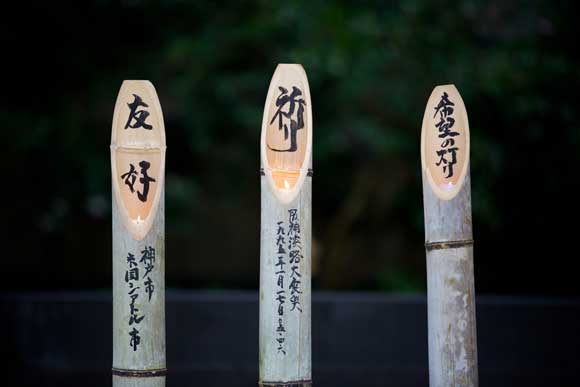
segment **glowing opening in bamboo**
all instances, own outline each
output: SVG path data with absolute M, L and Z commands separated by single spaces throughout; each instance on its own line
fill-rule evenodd
M 129 218 L 134 224 L 139 225 L 145 223 L 154 205 L 159 184 L 161 180 L 160 176 L 162 165 L 162 155 L 159 149 L 141 150 L 118 148 L 114 155 L 116 162 L 117 183 L 123 205 L 127 211 Z
M 299 182 L 302 173 L 307 174 L 305 162 L 309 155 L 309 148 L 311 113 L 310 98 L 306 76 L 302 67 L 295 64 L 279 64 L 271 81 L 266 103 L 262 128 L 264 134 L 262 146 L 263 146 L 264 166 L 271 171 L 272 182 L 277 189 L 288 191 L 293 190 Z
M 272 177 L 276 187 L 282 189 L 289 190 L 293 188 L 296 184 L 300 175 L 300 170 L 287 170 L 277 169 L 272 171 Z
M 290 190 L 295 187 L 299 179 L 304 160 L 306 156 L 307 140 L 307 132 L 308 128 L 304 128 L 294 135 L 296 136 L 297 149 L 291 152 L 279 152 L 271 149 L 287 147 L 289 142 L 284 136 L 283 131 L 278 130 L 274 125 L 270 125 L 266 137 L 267 152 L 266 155 L 271 168 L 272 178 L 276 187 L 285 190 Z

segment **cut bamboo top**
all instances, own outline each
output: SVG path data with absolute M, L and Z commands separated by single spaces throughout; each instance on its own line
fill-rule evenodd
M 262 124 L 261 147 L 261 160 L 265 175 L 269 181 L 276 196 L 283 202 L 290 202 L 298 193 L 311 165 L 312 159 L 312 110 L 308 80 L 302 66 L 297 64 L 279 64 L 276 69 L 271 81 L 265 104 Z
M 112 126 L 111 145 L 111 162 L 113 191 L 116 199 L 117 206 L 124 224 L 135 240 L 142 240 L 150 229 L 156 214 L 163 187 L 165 166 L 165 130 L 161 108 L 154 86 L 148 81 L 136 80 L 138 81 L 124 81 L 119 92 L 115 107 Z
M 421 139 L 421 157 L 423 173 L 423 181 L 426 241 L 432 242 L 472 240 L 470 179 L 469 172 L 470 138 L 468 118 L 462 98 L 454 85 L 443 85 L 435 87 L 427 103 L 423 120 Z
M 444 200 L 451 200 L 460 190 L 467 171 L 469 160 L 469 128 L 466 110 L 462 98 L 454 85 L 444 85 L 435 87 L 429 99 L 423 119 L 421 143 L 422 166 L 427 175 L 431 187 L 437 196 Z

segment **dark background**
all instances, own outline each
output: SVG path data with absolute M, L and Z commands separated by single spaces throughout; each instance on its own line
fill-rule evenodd
M 109 149 L 111 120 L 117 92 L 123 79 L 149 79 L 156 86 L 165 116 L 168 149 L 166 186 L 167 284 L 169 288 L 258 288 L 259 236 L 259 140 L 263 103 L 276 63 L 303 63 L 310 80 L 314 120 L 314 179 L 313 184 L 314 288 L 336 290 L 424 291 L 426 284 L 419 143 L 422 114 L 433 86 L 454 82 L 462 95 L 470 118 L 476 286 L 478 293 L 530 295 L 580 295 L 575 264 L 579 188 L 580 132 L 576 115 L 580 86 L 577 28 L 578 3 L 573 1 L 396 1 L 306 1 L 257 1 L 104 1 L 38 4 L 4 12 L 0 26 L 3 71 L 1 176 L 4 189 L 2 290 L 54 290 L 107 289 L 111 287 L 111 198 Z
M 307 72 L 311 89 L 314 123 L 313 232 L 313 375 L 317 386 L 427 386 L 427 320 L 423 212 L 419 146 L 421 122 L 426 102 L 435 85 L 453 83 L 460 90 L 468 112 L 471 132 L 471 161 L 479 367 L 481 386 L 577 386 L 577 361 L 580 356 L 580 288 L 576 271 L 579 206 L 580 129 L 576 115 L 580 95 L 579 2 L 571 1 L 284 1 L 99 1 L 77 2 L 30 2 L 18 8 L 4 3 L 0 17 L 1 118 L 2 256 L 0 291 L 1 356 L 5 361 L 3 378 L 21 386 L 101 386 L 110 384 L 111 346 L 111 197 L 109 145 L 113 107 L 123 79 L 149 79 L 156 87 L 164 113 L 167 137 L 166 214 L 167 330 L 168 386 L 255 386 L 257 378 L 257 345 L 260 211 L 259 140 L 263 108 L 269 82 L 277 63 L 301 63 Z

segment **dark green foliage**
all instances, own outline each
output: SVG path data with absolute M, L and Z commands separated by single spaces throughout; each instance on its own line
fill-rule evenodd
M 435 84 L 455 83 L 468 109 L 472 139 L 472 178 L 476 249 L 476 282 L 479 290 L 494 292 L 578 292 L 573 274 L 565 270 L 571 250 L 566 246 L 550 247 L 551 241 L 573 238 L 576 232 L 561 222 L 563 217 L 578 217 L 578 176 L 580 128 L 576 117 L 579 93 L 576 3 L 543 1 L 450 2 L 312 1 L 226 1 L 94 2 L 79 9 L 45 3 L 12 15 L 0 29 L 5 48 L 4 90 L 0 116 L 3 125 L 2 180 L 13 200 L 3 207 L 3 222 L 10 230 L 3 249 L 15 259 L 2 268 L 10 274 L 2 288 L 81 288 L 110 286 L 110 125 L 117 91 L 123 79 L 150 79 L 156 86 L 165 115 L 168 147 L 166 191 L 168 287 L 257 287 L 259 251 L 259 136 L 264 101 L 272 72 L 278 62 L 302 62 L 309 76 L 314 114 L 314 188 L 315 286 L 325 289 L 417 290 L 424 288 L 424 256 L 419 144 L 421 120 L 427 99 Z M 538 267 L 545 260 L 560 262 L 552 268 Z

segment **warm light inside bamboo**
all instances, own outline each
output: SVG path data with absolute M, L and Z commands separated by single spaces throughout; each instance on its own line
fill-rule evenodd
M 310 135 L 309 128 L 310 117 L 308 115 L 310 110 L 308 90 L 299 71 L 279 71 L 277 75 L 275 87 L 272 91 L 265 110 L 265 151 L 267 166 L 271 170 L 273 182 L 277 188 L 289 190 L 295 187 L 303 170 L 309 149 L 308 144 Z
M 300 174 L 300 170 L 294 171 L 277 169 L 272 171 L 272 177 L 277 188 L 284 189 L 288 190 L 294 187 L 298 179 Z
M 423 172 L 423 193 L 427 271 L 429 373 L 431 386 L 455 386 L 476 387 L 478 383 L 474 277 L 473 268 L 473 243 L 469 165 L 469 127 L 465 105 L 454 85 L 441 85 L 434 89 L 427 103 L 423 121 L 421 143 L 421 156 Z
M 121 218 L 127 228 L 135 239 L 140 240 L 145 237 L 153 223 L 155 213 L 160 201 L 160 194 L 164 179 L 165 133 L 162 112 L 155 89 L 148 81 L 125 81 L 119 93 L 115 107 L 111 138 L 111 169 L 113 176 L 113 191 L 119 202 L 119 210 L 122 214 Z
M 154 87 L 149 81 L 124 81 L 119 92 L 114 112 L 111 139 L 111 166 L 113 198 L 112 202 L 113 288 L 113 387 L 141 386 L 154 387 L 164 387 L 166 369 L 165 334 L 164 195 L 165 153 L 165 131 L 161 107 Z
M 463 101 L 457 89 L 452 85 L 443 85 L 435 88 L 429 98 L 423 120 L 421 144 L 422 166 L 435 193 L 440 199 L 449 200 L 458 193 L 468 172 L 470 143 L 469 136 L 469 127 L 467 115 Z
M 263 387 L 290 386 L 312 387 L 311 352 L 311 249 L 312 135 L 312 118 L 310 96 L 306 74 L 302 66 L 295 64 L 279 64 L 273 76 L 266 100 L 262 124 L 261 145 L 261 196 L 260 269 L 260 322 L 259 326 L 260 368 L 259 385 Z
M 162 155 L 159 149 L 138 150 L 125 148 L 117 148 L 116 162 L 117 170 L 116 176 L 119 186 L 125 189 L 120 189 L 120 194 L 127 210 L 130 219 L 135 222 L 139 223 L 145 220 L 149 216 L 154 200 L 142 200 L 145 194 L 150 198 L 155 198 L 159 184 L 157 184 L 157 179 L 153 178 L 160 174 Z M 147 185 L 147 193 L 143 189 L 143 184 L 140 184 L 140 180 L 144 179 L 143 172 L 147 174 L 148 179 L 151 179 Z M 146 155 L 146 164 L 143 164 L 143 159 Z

